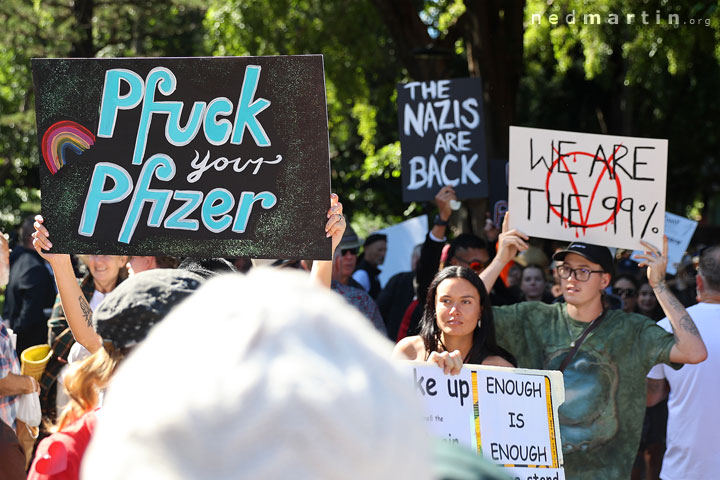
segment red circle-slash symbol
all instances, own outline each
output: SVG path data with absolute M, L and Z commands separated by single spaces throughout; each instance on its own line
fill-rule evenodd
M 618 145 L 612 155 L 607 159 L 602 159 L 593 154 L 586 152 L 577 151 L 564 154 L 560 154 L 558 150 L 553 147 L 557 157 L 553 162 L 550 169 L 548 171 L 545 188 L 546 198 L 551 211 L 561 219 L 565 225 L 584 229 L 604 226 L 612 222 L 619 211 L 622 200 L 622 186 L 619 178 L 612 166 L 612 160 L 622 145 Z M 578 189 L 573 175 L 570 171 L 565 161 L 565 157 L 574 156 L 577 160 L 577 156 L 588 157 L 594 161 L 601 160 L 604 165 L 594 187 L 587 207 L 587 211 L 583 212 Z M 562 172 L 567 175 L 570 185 L 574 192 L 580 217 L 580 222 L 571 221 L 556 209 L 554 205 L 550 204 L 550 180 L 552 175 L 558 166 L 559 162 L 562 162 L 566 172 Z M 598 223 L 588 224 L 591 210 L 593 206 L 597 191 L 604 177 L 606 172 L 610 172 L 610 179 L 615 181 L 617 192 L 617 201 L 614 209 L 606 220 Z

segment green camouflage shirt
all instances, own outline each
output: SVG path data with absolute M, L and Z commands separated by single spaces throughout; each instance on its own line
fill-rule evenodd
M 565 402 L 558 408 L 566 479 L 628 479 L 638 449 L 646 402 L 646 375 L 652 366 L 659 363 L 669 363 L 669 355 L 674 342 L 673 334 L 667 332 L 647 317 L 610 309 L 602 322 L 585 340 L 564 372 Z M 567 313 L 567 306 L 564 302 L 550 305 L 539 302 L 525 302 L 513 305 L 493 308 L 498 344 L 511 352 L 521 368 L 557 370 L 570 349 L 570 343 L 579 337 L 589 324 L 573 320 Z

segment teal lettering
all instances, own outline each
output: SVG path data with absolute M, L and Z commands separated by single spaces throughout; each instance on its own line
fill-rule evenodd
M 271 102 L 262 98 L 252 101 L 256 91 L 261 70 L 261 66 L 250 65 L 246 69 L 242 87 L 232 136 L 231 143 L 236 144 L 242 144 L 245 129 L 247 128 L 258 146 L 265 147 L 271 145 L 270 141 L 262 126 L 258 121 L 256 117 L 258 114 L 270 106 Z
M 277 198 L 272 192 L 264 191 L 257 194 L 253 192 L 243 192 L 238 203 L 238 207 L 234 224 L 233 223 L 232 231 L 238 233 L 244 233 L 246 229 L 251 211 L 255 202 L 259 200 L 263 209 L 271 209 L 277 202 Z
M 116 120 L 118 110 L 135 108 L 143 99 L 143 81 L 140 76 L 130 70 L 120 69 L 113 69 L 106 72 L 103 89 L 103 94 L 101 104 L 99 125 L 97 135 L 98 137 L 109 138 L 113 136 Z M 122 81 L 126 82 L 131 90 L 125 95 L 120 95 L 120 85 Z
M 123 223 L 118 240 L 122 243 L 129 243 L 133 235 L 139 219 L 139 215 L 147 201 L 152 204 L 147 226 L 160 227 L 173 192 L 169 190 L 154 190 L 149 188 L 153 175 L 163 181 L 169 181 L 174 177 L 176 169 L 173 160 L 165 154 L 157 154 L 150 157 L 142 169 L 131 202 L 130 207 Z
M 89 237 L 93 235 L 95 228 L 99 211 L 102 204 L 107 204 L 120 202 L 128 196 L 132 189 L 132 179 L 126 170 L 119 166 L 111 163 L 101 162 L 95 165 L 88 192 L 83 209 L 78 234 Z M 113 187 L 108 190 L 104 189 L 107 178 L 113 179 L 114 183 Z
M 235 200 L 232 195 L 228 190 L 221 188 L 217 188 L 210 191 L 206 196 L 202 206 L 201 217 L 206 228 L 212 232 L 217 233 L 224 231 L 232 222 L 232 217 L 226 214 L 234 207 Z

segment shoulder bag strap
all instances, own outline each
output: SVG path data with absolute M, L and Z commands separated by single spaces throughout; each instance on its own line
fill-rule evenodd
M 572 348 L 564 359 L 559 368 L 560 371 L 563 372 L 569 364 L 579 349 L 583 342 L 586 338 L 592 331 L 598 327 L 604 318 L 607 310 L 603 310 L 603 312 L 585 329 L 581 335 L 575 342 L 575 346 Z

